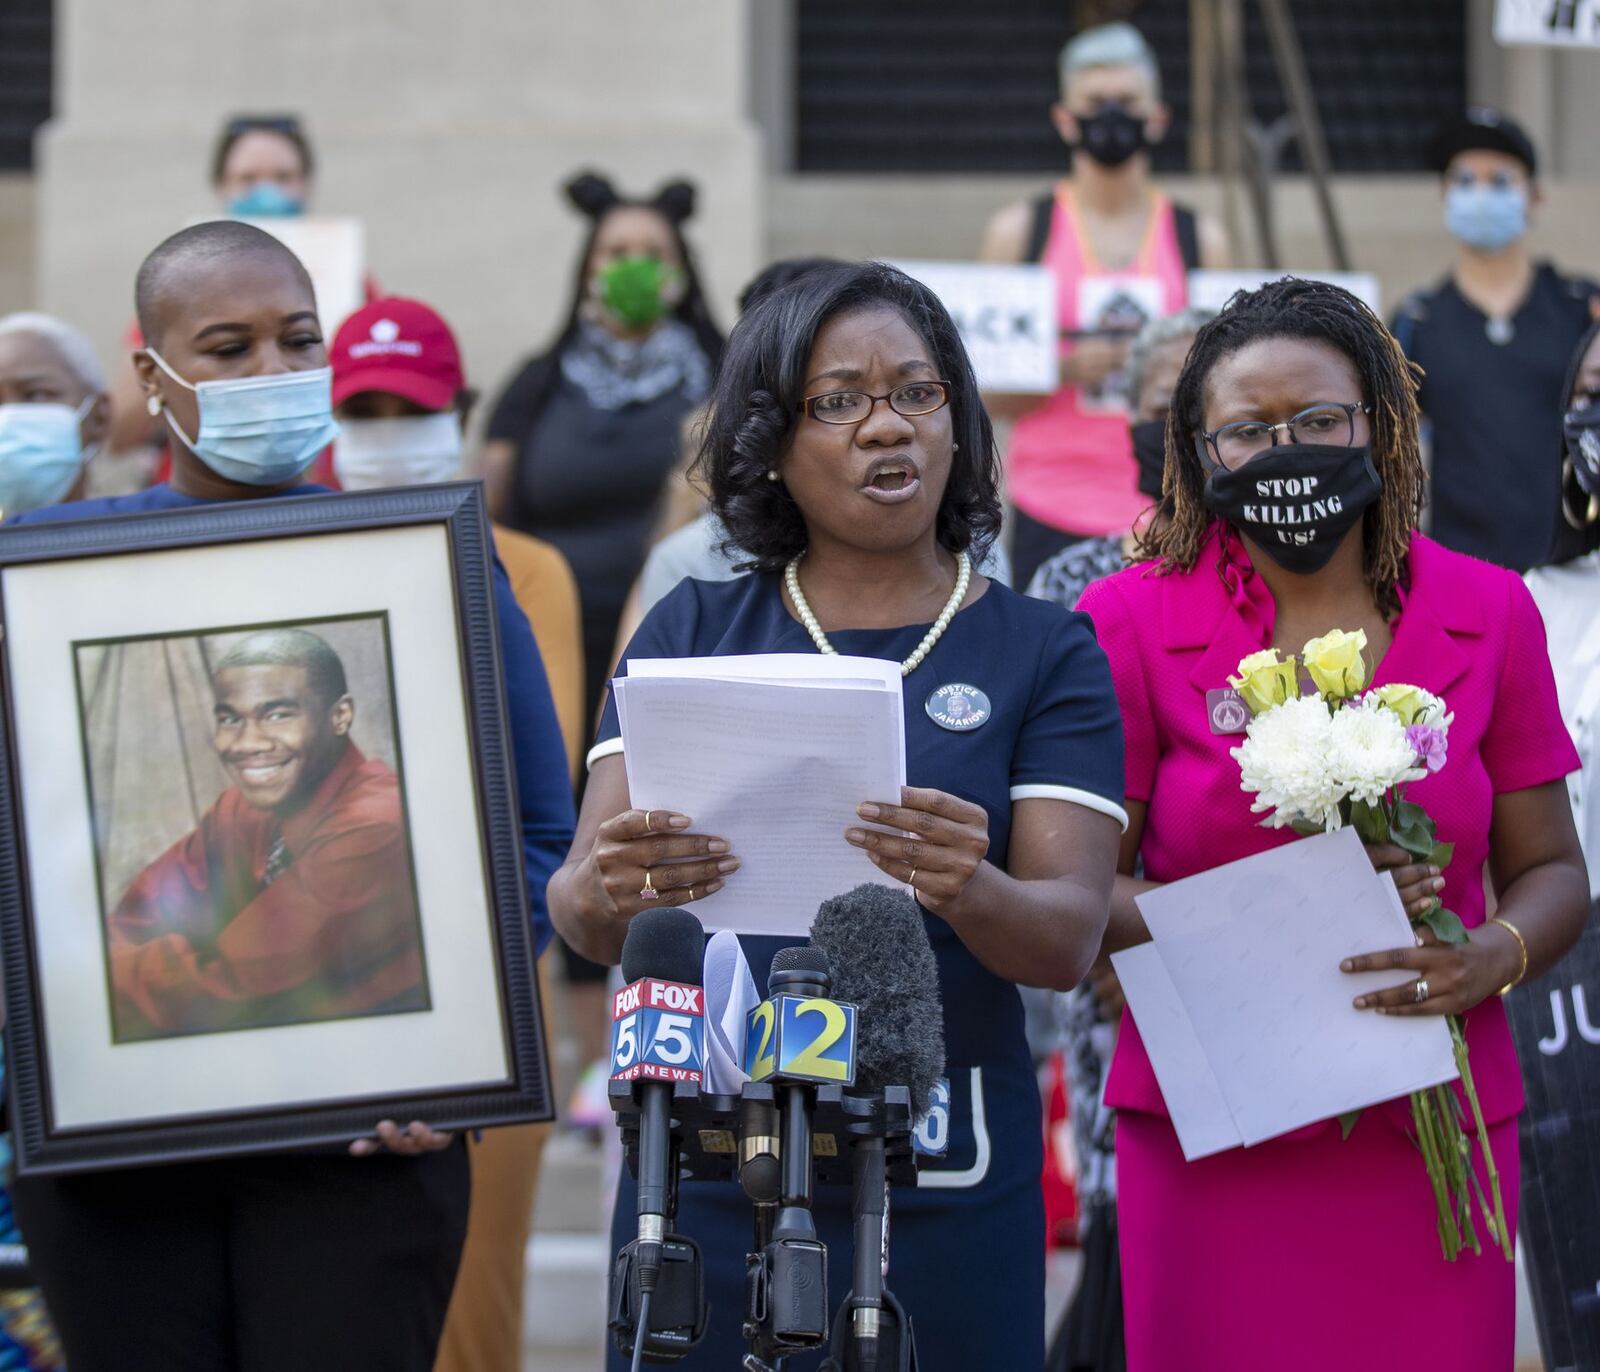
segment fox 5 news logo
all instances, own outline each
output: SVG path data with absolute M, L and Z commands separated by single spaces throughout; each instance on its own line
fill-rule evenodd
M 700 1082 L 704 1060 L 703 987 L 644 978 L 624 988 L 614 996 L 610 1076 L 618 1081 L 645 1078 L 674 1082 Z

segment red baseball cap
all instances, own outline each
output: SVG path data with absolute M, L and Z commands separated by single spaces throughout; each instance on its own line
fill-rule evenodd
M 347 318 L 337 331 L 330 353 L 333 405 L 338 405 L 357 393 L 377 391 L 397 394 L 431 411 L 450 409 L 465 384 L 458 342 L 441 315 L 421 302 L 396 296 L 373 300 Z

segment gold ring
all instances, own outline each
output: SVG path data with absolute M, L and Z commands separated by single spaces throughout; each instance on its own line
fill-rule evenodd
M 653 834 L 653 810 L 647 810 L 645 817 L 646 822 L 645 833 L 649 835 Z
M 639 893 L 639 899 L 646 901 L 654 901 L 660 899 L 660 893 L 653 887 L 653 878 L 650 869 L 646 867 L 643 887 Z
M 688 889 L 688 899 L 690 903 L 694 902 L 696 899 L 694 886 L 692 884 Z
M 1426 978 L 1420 978 L 1416 981 L 1414 990 L 1415 1003 L 1420 1004 L 1424 1003 L 1429 997 L 1429 988 Z
M 914 889 L 915 889 L 915 878 L 917 874 L 917 869 L 913 865 L 910 875 L 907 880 L 907 885 Z

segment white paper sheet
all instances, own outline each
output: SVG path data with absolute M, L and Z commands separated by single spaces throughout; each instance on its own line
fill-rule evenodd
M 1186 1159 L 1191 1160 L 1241 1145 L 1242 1138 L 1204 1050 L 1155 944 L 1146 943 L 1112 955 L 1112 962 L 1150 1058 Z
M 861 851 L 845 843 L 843 830 L 860 822 L 854 808 L 865 799 L 896 800 L 905 781 L 903 703 L 897 663 L 795 654 L 629 663 L 629 676 L 614 682 L 632 805 L 674 809 L 692 816 L 694 831 L 724 836 L 742 865 L 721 892 L 693 903 L 707 929 L 803 937 L 823 900 L 884 876 Z
M 1160 888 L 1137 899 L 1153 943 L 1112 956 L 1188 1159 L 1219 1151 L 1230 1126 L 1233 1144 L 1254 1144 L 1317 1121 L 1396 1098 L 1457 1076 L 1447 1029 L 1441 1017 L 1383 1017 L 1351 1005 L 1360 992 L 1404 982 L 1403 971 L 1345 975 L 1338 966 L 1346 956 L 1408 945 L 1413 936 L 1391 879 L 1374 873 L 1353 830 L 1303 840 Z M 1204 1061 L 1216 1090 L 1197 1081 L 1196 1054 Z

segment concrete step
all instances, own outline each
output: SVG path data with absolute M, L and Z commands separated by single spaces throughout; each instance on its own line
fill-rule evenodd
M 535 1233 L 598 1233 L 609 1226 L 610 1196 L 604 1189 L 604 1160 L 600 1147 L 581 1135 L 558 1130 L 551 1137 L 543 1153 L 535 1212 Z
M 534 1230 L 527 1257 L 525 1292 L 524 1353 L 527 1372 L 598 1372 L 605 1328 L 605 1303 L 611 1256 L 609 1245 L 609 1193 L 603 1150 L 591 1139 L 579 1133 L 557 1131 L 547 1144 L 542 1160 Z
M 607 1278 L 611 1258 L 608 1235 L 598 1232 L 589 1234 L 537 1233 L 529 1246 L 526 1272 L 524 1338 L 525 1366 L 531 1369 L 546 1365 L 538 1360 L 547 1354 L 587 1355 L 591 1369 L 598 1369 L 605 1331 Z

